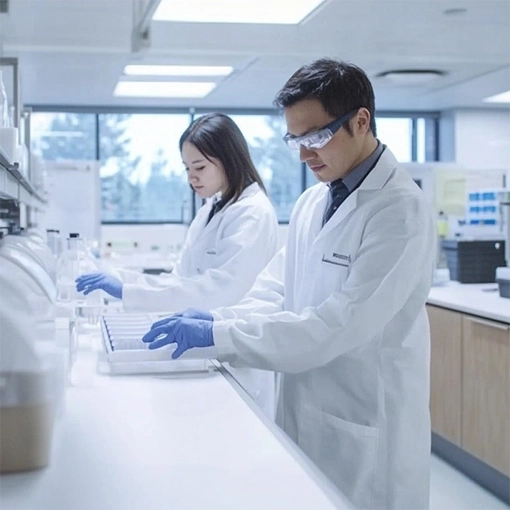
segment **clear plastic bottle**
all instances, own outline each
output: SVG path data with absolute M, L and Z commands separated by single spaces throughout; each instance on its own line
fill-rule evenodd
M 76 308 L 78 315 L 86 317 L 91 325 L 97 322 L 102 311 L 104 300 L 102 291 L 94 291 L 86 296 L 82 293 L 76 290 L 76 278 L 81 275 L 98 271 L 98 267 L 94 258 L 86 247 L 85 240 L 79 237 L 78 233 L 71 233 L 67 240 L 68 244 L 67 250 L 63 251 L 58 260 L 57 267 L 57 282 L 58 296 L 57 300 L 64 303 L 70 303 Z
M 0 69 L 0 127 L 9 127 L 9 109 L 6 91 L 2 78 L 2 72 Z
M 438 242 L 436 258 L 436 267 L 439 269 L 443 269 L 448 267 L 447 255 L 445 251 L 442 246 L 442 242 L 448 237 L 449 229 L 448 217 L 446 215 L 443 211 L 439 211 L 438 218 L 436 223 L 437 229 L 437 238 Z
M 79 301 L 81 298 L 80 294 L 76 291 L 75 279 L 79 276 L 81 268 L 89 265 L 87 260 L 84 257 L 84 240 L 80 238 L 78 233 L 71 233 L 67 241 L 67 249 L 63 251 L 58 260 L 57 265 L 57 277 L 58 301 L 65 302 Z M 91 272 L 96 271 L 90 265 Z
M 59 230 L 51 229 L 47 229 L 47 244 L 50 249 L 55 256 L 58 257 L 62 254 L 62 245 L 61 238 Z

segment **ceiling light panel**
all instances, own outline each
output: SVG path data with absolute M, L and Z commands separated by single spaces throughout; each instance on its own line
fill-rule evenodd
M 377 78 L 384 80 L 396 86 L 423 86 L 431 84 L 446 74 L 444 71 L 436 70 L 418 70 L 406 69 L 404 70 L 396 70 L 383 72 L 378 74 Z
M 484 102 L 495 103 L 509 103 L 510 105 L 510 90 L 493 96 L 488 97 L 483 100 Z
M 135 76 L 228 76 L 233 70 L 233 68 L 229 66 L 192 66 L 170 65 L 127 65 L 124 70 L 124 74 Z
M 298 24 L 326 0 L 294 0 L 290 2 L 286 0 L 162 0 L 155 13 L 153 19 L 157 21 L 212 23 L 241 23 L 264 24 Z
M 214 88 L 217 84 L 210 82 L 151 82 L 129 81 L 119 81 L 114 91 L 114 96 L 121 97 L 131 97 L 160 98 L 164 97 L 173 98 L 202 98 L 208 95 Z

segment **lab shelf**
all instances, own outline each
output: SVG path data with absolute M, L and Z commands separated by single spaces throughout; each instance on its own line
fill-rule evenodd
M 43 206 L 46 201 L 31 184 L 20 171 L 18 163 L 10 163 L 0 147 L 0 198 L 16 200 L 26 205 L 33 207 Z

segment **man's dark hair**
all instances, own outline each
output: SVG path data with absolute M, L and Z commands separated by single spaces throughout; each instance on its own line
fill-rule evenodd
M 353 110 L 365 107 L 370 113 L 370 129 L 376 137 L 375 111 L 375 100 L 373 88 L 369 79 L 362 69 L 352 64 L 328 58 L 322 58 L 302 67 L 292 75 L 275 97 L 274 105 L 280 108 L 290 107 L 299 101 L 307 99 L 316 99 L 321 103 L 324 109 L 331 117 L 338 118 Z M 350 125 L 346 122 L 345 129 L 352 135 Z
M 211 113 L 199 117 L 192 122 L 180 137 L 179 146 L 181 152 L 185 141 L 194 145 L 210 162 L 212 157 L 220 161 L 225 171 L 228 183 L 228 189 L 222 197 L 220 209 L 231 200 L 235 203 L 247 186 L 257 182 L 262 190 L 266 191 L 261 178 L 251 158 L 247 142 L 237 124 L 229 116 L 219 113 Z

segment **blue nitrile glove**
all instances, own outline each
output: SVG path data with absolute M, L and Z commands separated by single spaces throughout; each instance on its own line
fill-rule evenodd
M 86 295 L 95 290 L 103 290 L 112 296 L 116 298 L 122 299 L 122 293 L 123 283 L 117 278 L 106 273 L 97 272 L 83 275 L 76 279 L 76 290 L 79 292 L 83 291 L 84 295 Z
M 209 321 L 213 321 L 213 316 L 208 312 L 204 310 L 192 308 L 189 308 L 184 311 L 177 313 L 168 317 L 162 319 L 154 323 L 151 328 L 152 329 L 166 324 L 174 318 L 179 317 Z
M 177 343 L 177 348 L 172 354 L 172 358 L 176 359 L 189 349 L 197 347 L 208 347 L 214 345 L 213 334 L 213 321 L 207 320 L 194 319 L 183 317 L 172 317 L 167 319 L 166 323 L 162 325 L 153 324 L 151 330 L 143 336 L 142 340 L 147 343 L 150 343 L 149 349 L 156 349 L 172 343 Z

